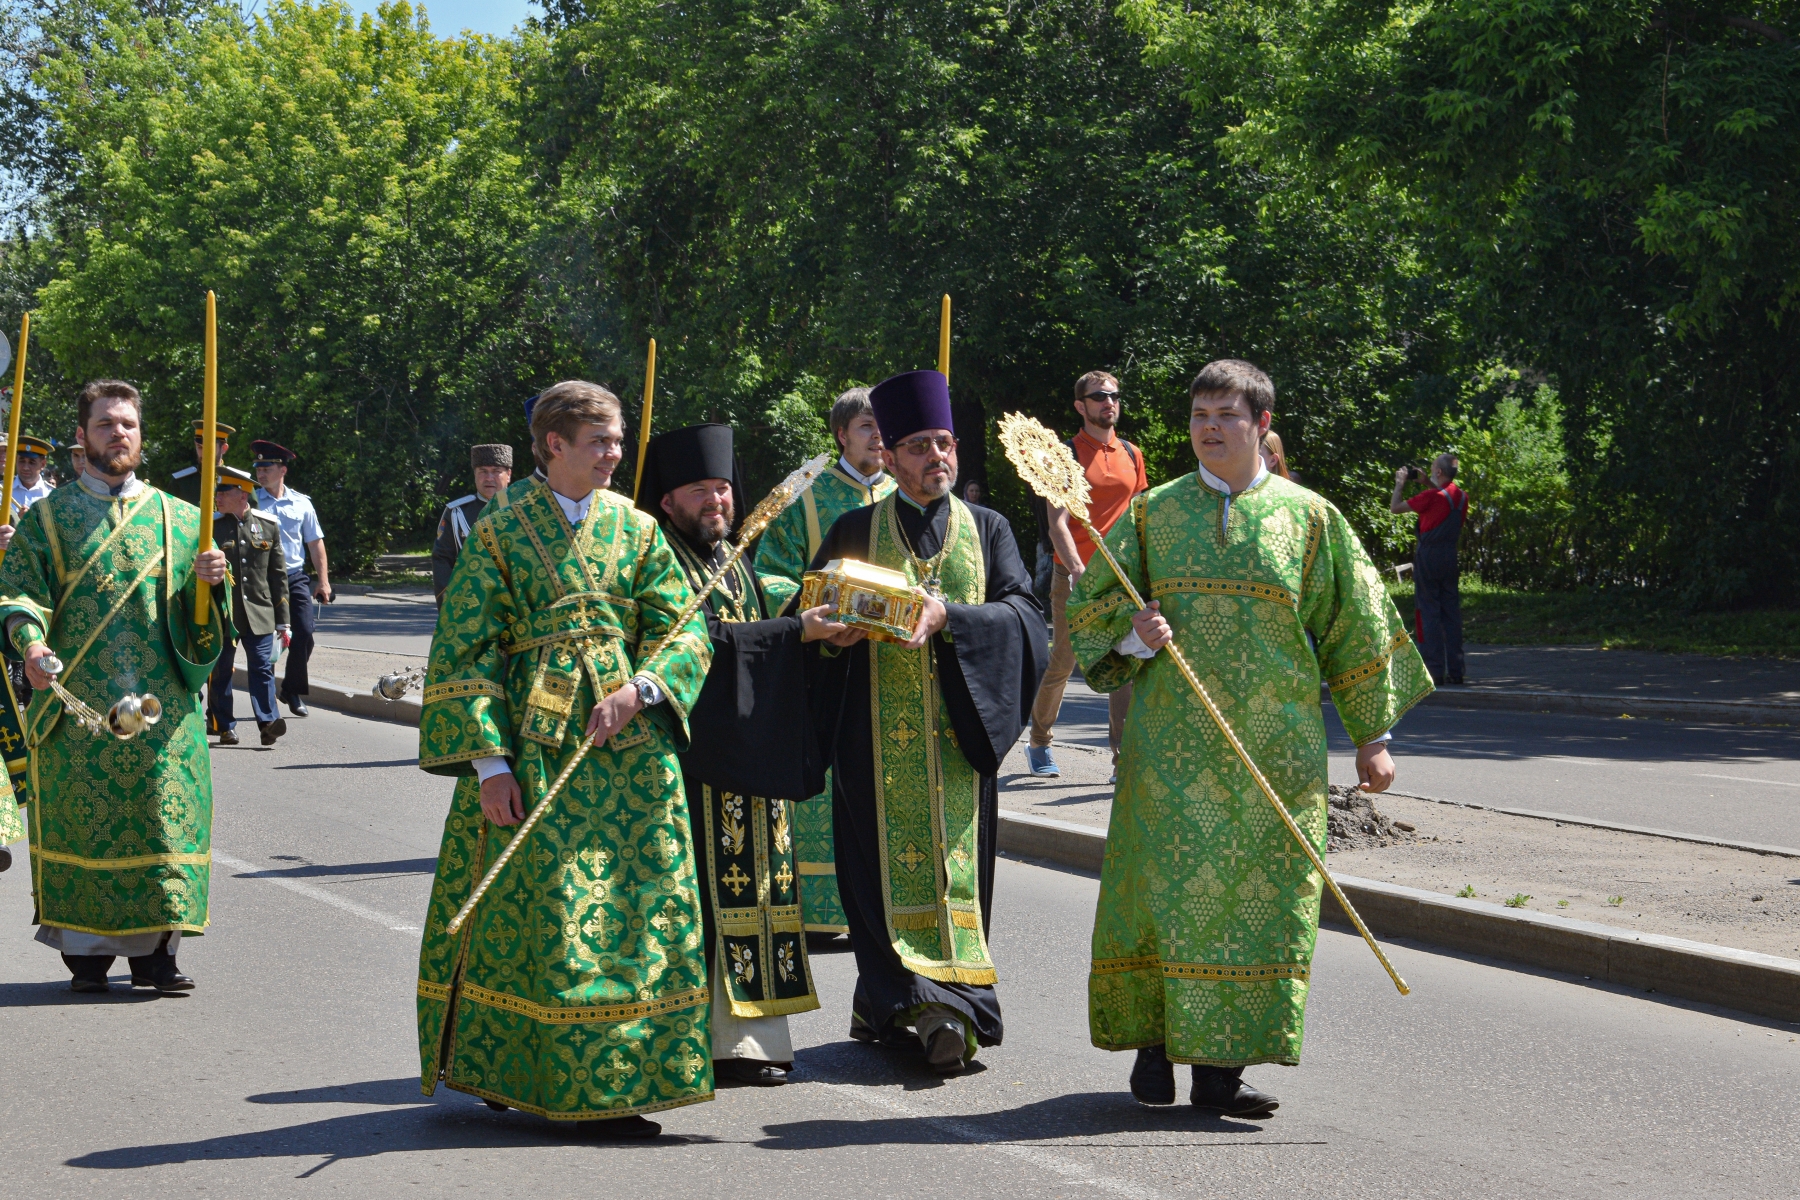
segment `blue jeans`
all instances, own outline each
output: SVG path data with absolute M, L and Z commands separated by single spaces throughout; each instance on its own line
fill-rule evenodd
M 245 650 L 249 692 L 253 713 L 260 727 L 277 719 L 274 673 L 275 634 L 271 634 L 251 635 L 240 639 Z M 235 729 L 233 678 L 236 647 L 232 639 L 227 636 L 211 677 L 209 692 L 209 708 L 219 729 Z

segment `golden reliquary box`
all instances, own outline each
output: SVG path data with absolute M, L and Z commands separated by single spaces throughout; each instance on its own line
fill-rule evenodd
M 902 643 L 910 640 L 922 613 L 924 596 L 902 573 L 852 559 L 840 559 L 829 561 L 823 569 L 804 573 L 798 606 L 801 611 L 822 605 L 834 607 L 839 621 L 865 631 L 871 639 Z

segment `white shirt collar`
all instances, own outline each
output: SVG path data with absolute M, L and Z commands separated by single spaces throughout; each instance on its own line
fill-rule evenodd
M 572 526 L 579 526 L 586 516 L 591 506 L 594 493 L 590 493 L 579 500 L 573 500 L 550 488 L 550 491 Z
M 866 487 L 874 488 L 882 479 L 885 472 L 878 470 L 872 475 L 865 476 L 848 462 L 846 458 L 840 456 L 838 466 L 840 470 L 854 480 Z
M 115 494 L 112 485 L 90 471 L 85 471 L 78 481 L 89 493 L 101 499 L 126 498 L 133 496 L 145 486 L 133 473 L 129 473 Z
M 1225 481 L 1214 475 L 1201 464 L 1197 464 L 1200 478 L 1206 486 L 1227 496 L 1233 495 L 1232 489 Z M 1266 464 L 1262 463 L 1259 455 L 1259 468 L 1256 475 L 1248 486 L 1242 490 L 1247 491 L 1259 484 L 1269 474 Z

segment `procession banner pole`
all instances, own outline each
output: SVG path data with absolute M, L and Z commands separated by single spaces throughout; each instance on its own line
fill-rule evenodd
M 938 371 L 948 379 L 950 366 L 951 296 L 946 292 L 941 300 Z
M 634 476 L 632 501 L 635 505 L 638 498 L 651 428 L 654 393 L 656 358 L 656 341 L 651 337 L 648 347 L 646 370 L 641 410 L 640 433 Z
M 654 665 L 662 653 L 735 564 L 757 535 L 817 479 L 831 460 L 829 455 L 818 455 L 789 474 L 746 518 L 735 542 L 721 564 L 713 570 L 669 625 L 669 635 L 648 648 L 634 675 Z M 473 912 L 516 851 L 523 844 L 594 744 L 594 736 L 585 736 L 573 756 L 557 776 L 543 798 L 533 808 L 456 914 L 446 924 L 446 933 L 455 935 Z
M 1145 609 L 1144 601 L 1088 518 L 1086 475 L 1063 442 L 1036 420 L 1016 412 L 1000 419 L 999 437 L 1020 477 L 1049 503 L 1062 508 L 1081 523 L 1138 610 Z M 1212 720 L 1311 863 L 1403 996 L 1411 992 L 1332 876 L 1321 857 L 1288 810 L 1172 639 L 1164 648 Z
M 8 421 L 8 434 L 4 468 L 4 489 L 0 494 L 6 507 L 4 517 L 5 523 L 12 523 L 12 498 L 21 427 L 22 405 L 30 323 L 29 312 L 22 314 L 18 351 L 14 367 L 14 379 Z M 0 549 L 0 558 L 4 557 L 4 549 Z
M 213 291 L 207 290 L 205 306 L 203 411 L 202 447 L 200 457 L 200 528 L 198 550 L 203 553 L 212 548 L 213 518 L 216 485 L 217 385 L 216 299 Z M 202 628 L 210 622 L 211 587 L 204 579 L 197 582 L 194 621 Z

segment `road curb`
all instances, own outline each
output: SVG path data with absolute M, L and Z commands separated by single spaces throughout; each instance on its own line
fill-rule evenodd
M 1800 1021 L 1800 961 L 1493 905 L 1377 881 L 1337 875 L 1337 882 L 1374 934 L 1382 938 L 1410 940 L 1742 1011 L 1788 1021 Z M 1002 809 L 997 841 L 1000 850 L 1085 871 L 1098 871 L 1104 858 L 1106 836 L 1098 829 Z M 1327 893 L 1323 916 L 1324 922 L 1349 929 L 1348 919 Z
M 1616 717 L 1621 715 L 1712 723 L 1740 723 L 1800 725 L 1800 705 L 1774 704 L 1757 701 L 1711 701 L 1650 697 L 1623 697 L 1618 695 L 1523 689 L 1506 691 L 1442 686 L 1425 698 L 1422 704 L 1469 709 L 1538 712 L 1572 712 Z
M 372 691 L 356 692 L 342 686 L 312 679 L 306 697 L 308 705 L 363 717 L 418 727 L 421 713 L 420 700 L 410 697 L 397 701 L 388 701 L 375 696 Z M 242 665 L 234 666 L 233 677 L 234 688 L 248 688 L 247 673 Z

